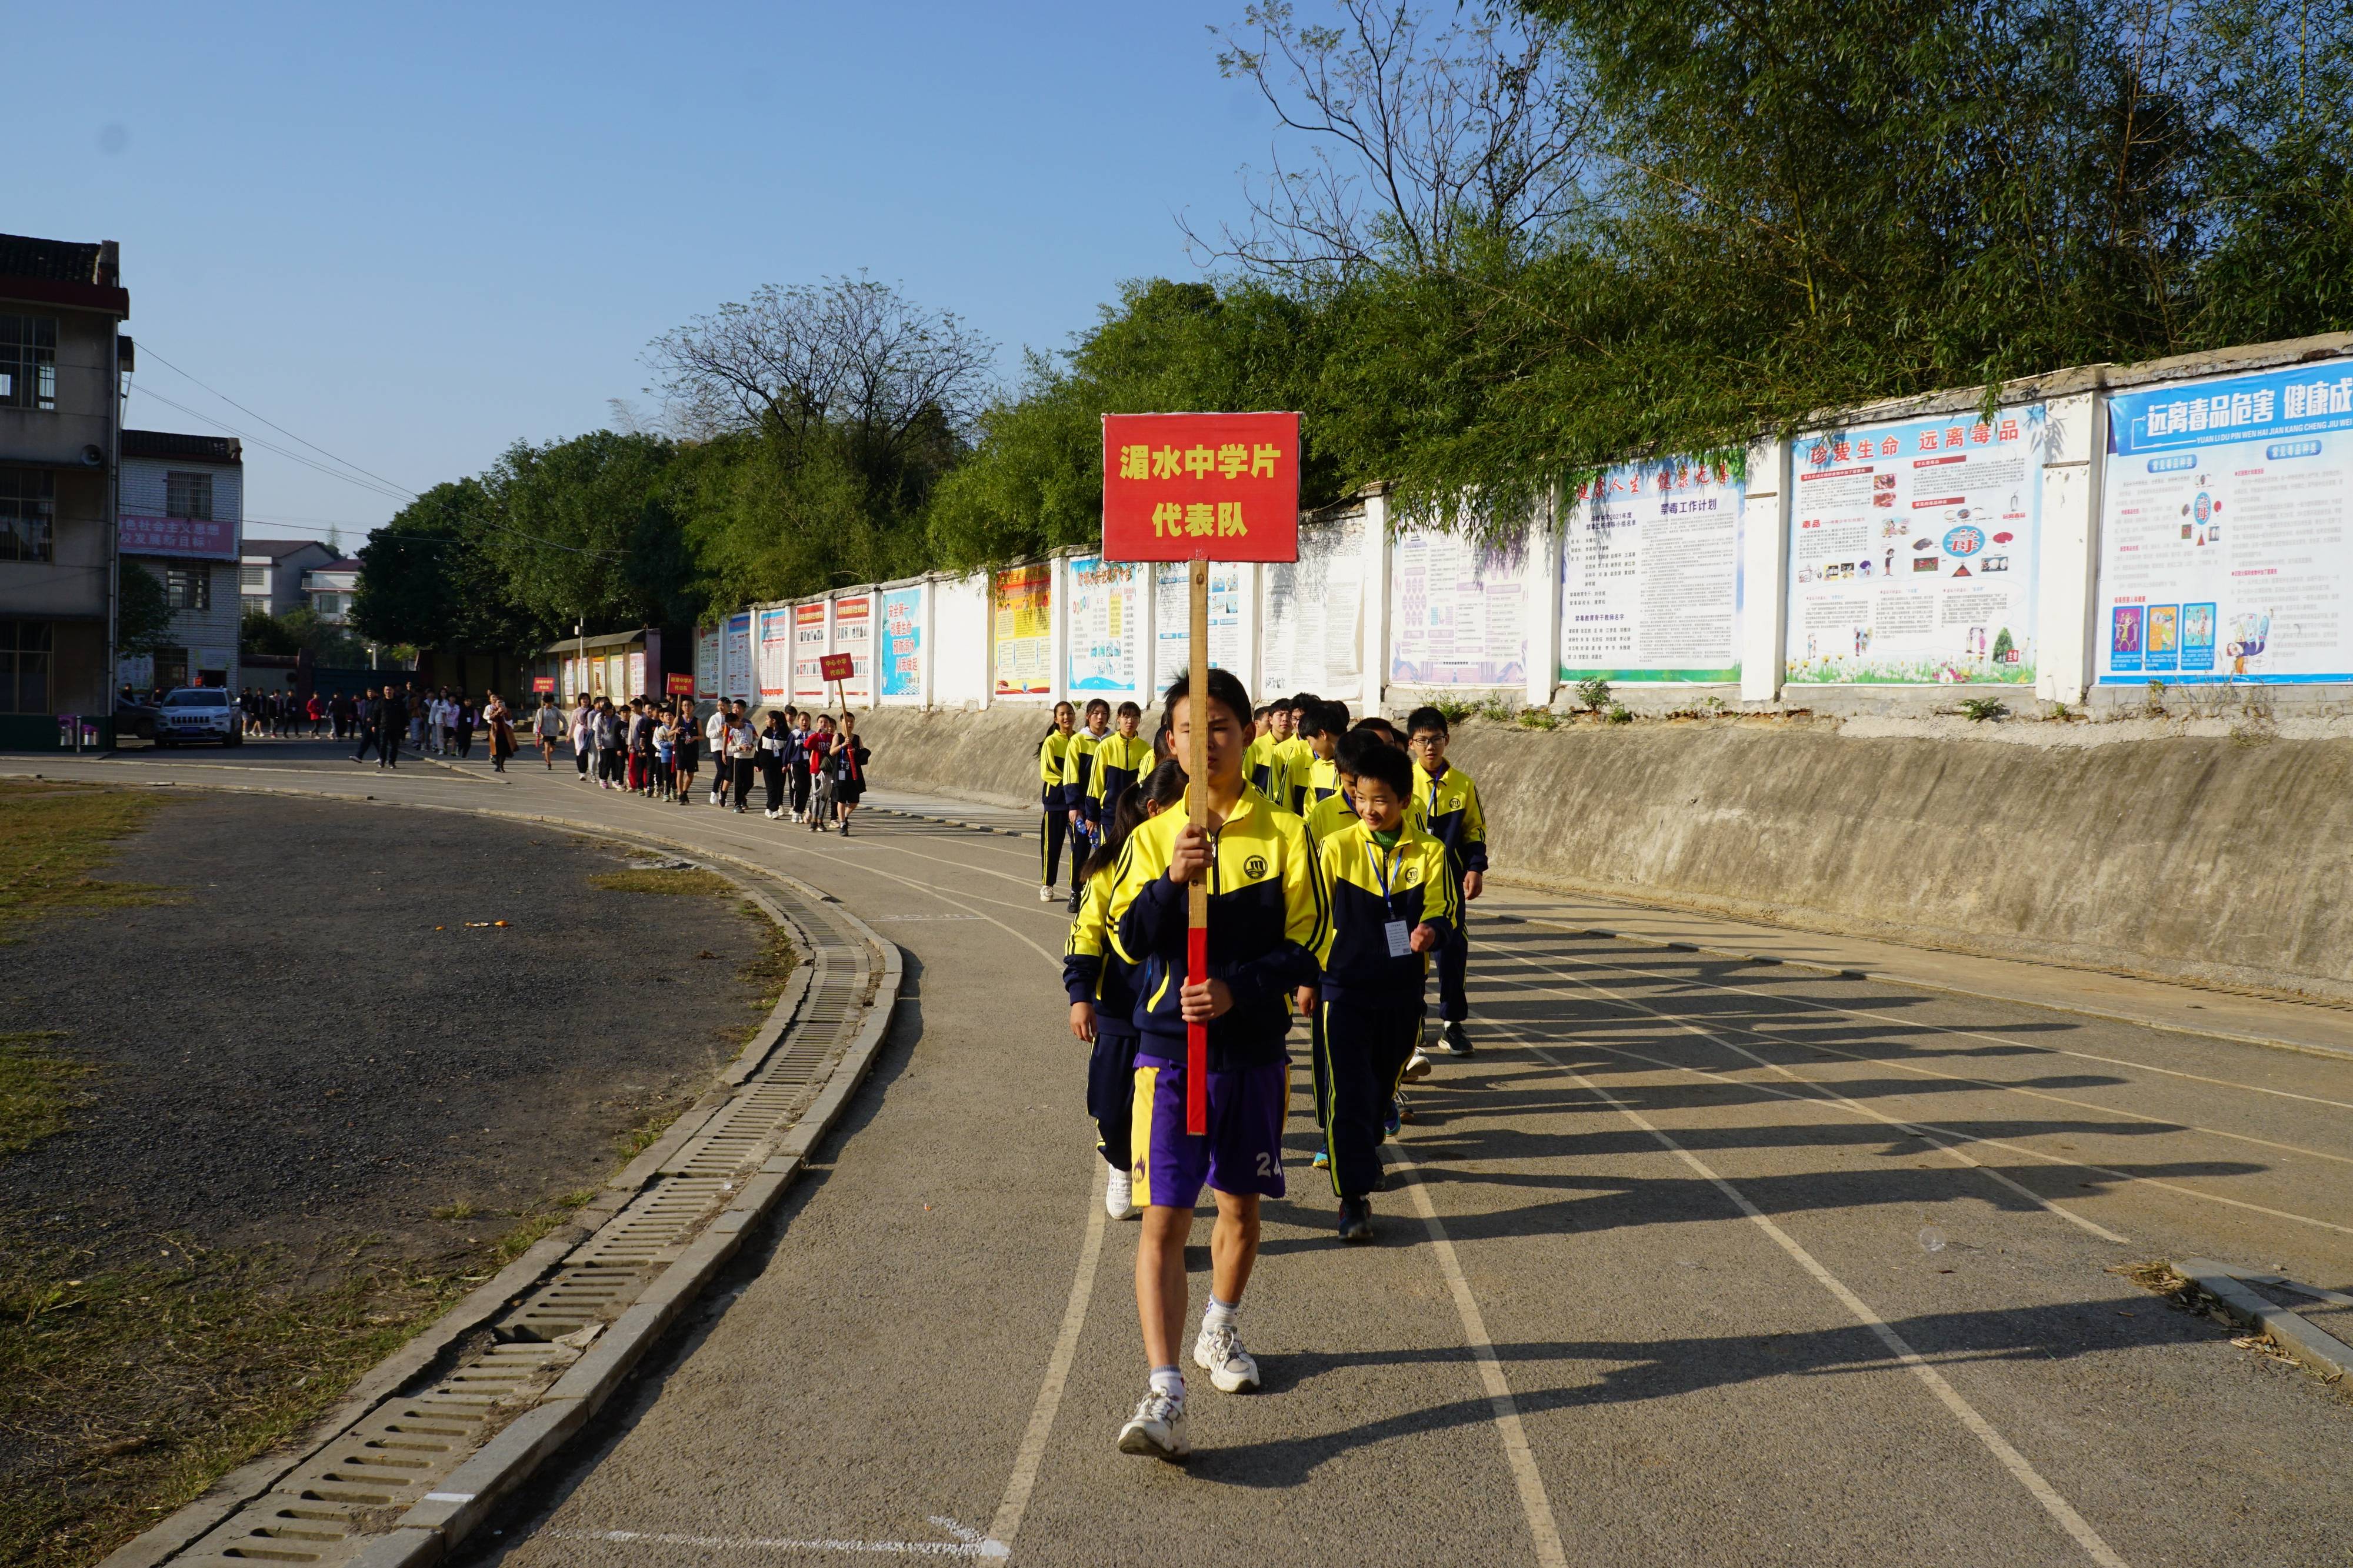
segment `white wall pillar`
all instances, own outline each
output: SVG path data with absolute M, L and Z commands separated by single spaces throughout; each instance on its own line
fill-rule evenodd
M 2093 676 L 2094 602 L 2098 569 L 2099 510 L 2106 441 L 2104 398 L 2087 392 L 2047 403 L 2038 546 L 2035 626 L 2038 699 L 2072 705 L 2082 702 Z
M 1360 660 L 1363 675 L 1358 716 L 1377 716 L 1382 713 L 1387 674 L 1389 667 L 1390 597 L 1389 502 L 1385 492 L 1366 496 L 1365 513 Z
M 1770 702 L 1780 695 L 1787 633 L 1789 488 L 1789 444 L 1785 439 L 1754 443 L 1747 451 L 1741 540 L 1740 699 L 1745 701 Z
M 927 574 L 921 582 L 917 611 L 919 673 L 918 694 L 920 710 L 929 712 L 935 705 L 935 674 L 938 656 L 935 607 L 938 597 L 937 584 L 942 580 L 939 574 Z
M 1051 665 L 1049 684 L 1050 703 L 1068 700 L 1067 652 L 1069 644 L 1070 553 L 1066 551 L 1050 554 L 1050 658 Z
M 980 710 L 987 710 L 995 702 L 996 666 L 994 572 L 984 570 L 976 574 L 980 588 L 982 611 L 980 619 L 983 645 L 979 652 L 979 667 L 982 671 L 977 706 Z
M 1540 515 L 1532 525 L 1529 534 L 1526 625 L 1527 668 L 1524 700 L 1529 707 L 1547 707 L 1552 703 L 1559 666 L 1560 624 L 1560 580 L 1563 542 L 1561 521 L 1566 510 L 1557 487 L 1545 498 Z
M 1258 644 L 1263 621 L 1264 567 L 1259 563 L 1240 563 L 1238 583 L 1240 619 L 1237 635 L 1244 668 L 1237 673 L 1242 677 L 1245 689 L 1254 694 L 1254 701 L 1271 701 L 1272 694 L 1260 690 L 1264 665 Z

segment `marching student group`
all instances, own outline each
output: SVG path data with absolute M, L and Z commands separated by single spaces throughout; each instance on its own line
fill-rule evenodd
M 1185 1247 L 1204 1185 L 1215 1201 L 1210 1298 L 1192 1342 L 1192 1363 L 1222 1394 L 1256 1390 L 1261 1373 L 1241 1341 L 1238 1315 L 1259 1248 L 1261 1199 L 1286 1195 L 1282 1135 L 1290 1095 L 1288 1038 L 1295 1018 L 1306 1022 L 1320 1147 L 1312 1163 L 1331 1180 L 1342 1243 L 1374 1240 L 1370 1195 L 1383 1184 L 1379 1144 L 1412 1117 L 1401 1085 L 1430 1076 L 1432 1055 L 1468 1056 L 1465 904 L 1480 896 L 1486 864 L 1484 819 L 1474 783 L 1447 760 L 1449 723 L 1437 708 L 1416 709 L 1403 730 L 1307 693 L 1254 710 L 1238 678 L 1213 668 L 1198 701 L 1182 675 L 1169 687 L 1155 736 L 1145 740 L 1136 703 L 1060 704 L 1038 752 L 1043 812 L 1040 899 L 1051 900 L 1068 845 L 1071 921 L 1062 969 L 1072 1034 L 1092 1047 L 1085 1095 L 1107 1170 L 1103 1203 L 1113 1219 L 1142 1218 L 1134 1280 L 1150 1374 L 1148 1388 L 1117 1438 L 1121 1451 L 1176 1460 L 1190 1453 L 1182 1346 L 1189 1313 Z M 1207 1024 L 1207 1134 L 1187 1133 L 1187 1028 Z M 1187 983 L 1187 882 L 1203 872 L 1208 893 L 1207 978 Z M 1190 823 L 1183 767 L 1196 723 L 1206 728 L 1208 829 Z M 1440 1029 L 1425 1040 L 1424 994 L 1430 968 L 1438 973 Z

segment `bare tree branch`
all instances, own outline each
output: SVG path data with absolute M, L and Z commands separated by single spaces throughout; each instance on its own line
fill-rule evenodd
M 950 311 L 924 311 L 893 289 L 860 275 L 812 285 L 765 286 L 745 303 L 730 303 L 654 341 L 646 355 L 676 429 L 692 437 L 756 426 L 795 442 L 822 426 L 846 429 L 877 451 L 894 451 L 929 429 L 966 430 L 989 390 L 995 347 Z
M 1250 221 L 1208 237 L 1185 225 L 1188 244 L 1209 258 L 1234 261 L 1251 270 L 1306 282 L 1368 266 L 1444 270 L 1464 239 L 1476 237 L 1518 244 L 1541 243 L 1585 207 L 1592 114 L 1580 73 L 1558 29 L 1508 5 L 1459 16 L 1440 27 L 1398 0 L 1337 0 L 1343 26 L 1304 26 L 1286 0 L 1250 4 L 1236 34 L 1219 30 L 1221 73 L 1253 84 L 1273 110 L 1281 132 L 1263 183 L 1250 193 Z M 1304 140 L 1303 154 L 1286 154 L 1285 141 Z

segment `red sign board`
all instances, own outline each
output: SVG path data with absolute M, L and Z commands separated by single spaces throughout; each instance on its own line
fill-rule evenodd
M 553 676 L 533 677 L 532 684 L 534 693 L 553 693 L 555 689 L 555 680 Z
M 119 514 L 119 549 L 125 553 L 236 561 L 239 553 L 239 530 L 232 521 L 188 520 L 125 512 Z
M 666 692 L 670 695 L 694 696 L 694 676 L 690 673 L 670 673 L 666 678 Z
M 1184 414 L 1105 415 L 1103 420 L 1103 557 L 1113 560 L 1156 561 L 1290 562 L 1297 558 L 1301 417 L 1295 413 Z
M 853 679 L 853 657 L 847 653 L 820 656 L 820 679 L 827 681 L 846 681 Z

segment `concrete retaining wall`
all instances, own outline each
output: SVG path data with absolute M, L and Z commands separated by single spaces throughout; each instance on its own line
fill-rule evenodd
M 2353 900 L 2345 897 L 2353 842 L 2353 741 L 2116 733 L 2113 726 L 1992 725 L 1947 734 L 1858 733 L 1834 724 L 1730 720 L 1527 732 L 1474 721 L 1459 729 L 1454 753 L 1482 788 L 1497 872 L 1514 881 L 1634 898 L 1778 923 L 1955 950 L 2353 1002 Z M 1018 805 L 1035 802 L 1034 745 L 1049 724 L 1043 709 L 861 714 L 880 784 Z

